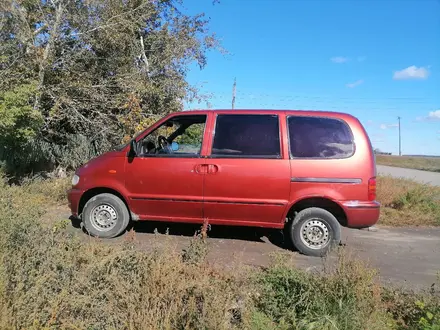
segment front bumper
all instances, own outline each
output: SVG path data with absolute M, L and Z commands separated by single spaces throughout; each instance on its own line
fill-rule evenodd
M 343 207 L 347 217 L 347 227 L 352 228 L 363 228 L 370 227 L 374 225 L 378 222 L 380 215 L 380 203 L 376 201 L 369 202 L 351 201 L 347 201 L 343 203 Z
M 70 209 L 73 216 L 75 217 L 79 217 L 78 213 L 80 200 L 83 193 L 83 191 L 82 190 L 71 188 L 67 193 L 68 205 Z

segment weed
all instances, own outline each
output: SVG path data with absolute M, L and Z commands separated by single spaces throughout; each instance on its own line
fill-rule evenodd
M 187 249 L 183 249 L 182 258 L 184 262 L 194 264 L 198 264 L 205 261 L 208 253 L 208 243 L 206 239 L 207 237 L 207 233 L 209 226 L 208 222 L 205 220 L 201 229 L 200 232 L 196 232 L 194 236 L 191 240 L 189 245 Z
M 378 179 L 378 201 L 382 204 L 380 224 L 399 226 L 408 225 L 440 225 L 440 188 L 432 186 L 426 184 L 422 184 L 409 180 L 393 178 L 388 176 L 380 176 Z
M 440 330 L 440 296 L 436 292 L 424 293 L 417 293 L 405 291 L 398 289 L 391 290 L 389 289 L 385 289 L 383 295 L 384 302 L 387 306 L 389 312 L 396 321 L 397 329 L 403 329 Z
M 387 316 L 381 305 L 380 294 L 380 287 L 374 282 L 375 272 L 353 258 L 349 258 L 342 250 L 339 254 L 337 263 L 328 268 L 323 275 L 312 274 L 293 268 L 282 262 L 277 262 L 263 272 L 258 274 L 256 279 L 259 295 L 255 298 L 257 308 L 254 318 L 255 322 L 267 324 L 277 324 L 286 329 L 336 329 L 385 328 L 387 324 Z

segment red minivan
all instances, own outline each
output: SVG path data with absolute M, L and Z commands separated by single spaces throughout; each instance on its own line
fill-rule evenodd
M 341 226 L 360 228 L 372 226 L 378 221 L 380 205 L 376 200 L 376 170 L 375 159 L 369 137 L 359 120 L 349 114 L 317 111 L 237 110 L 207 110 L 203 111 L 187 111 L 170 114 L 132 139 L 129 143 L 92 160 L 77 170 L 72 180 L 72 188 L 67 194 L 73 217 L 79 217 L 90 235 L 105 238 L 115 237 L 124 232 L 130 221 L 148 220 L 190 223 L 208 223 L 213 225 L 250 226 L 284 229 L 295 247 L 305 255 L 321 256 L 335 243 L 340 242 Z

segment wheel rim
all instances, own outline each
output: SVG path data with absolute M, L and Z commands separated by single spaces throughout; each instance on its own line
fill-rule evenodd
M 113 229 L 116 225 L 118 219 L 118 215 L 116 210 L 111 205 L 105 204 L 100 204 L 93 209 L 90 216 L 90 221 L 93 227 L 97 230 L 103 232 Z
M 328 244 L 330 240 L 330 236 L 329 227 L 322 221 L 318 219 L 310 219 L 304 223 L 301 227 L 301 234 L 300 236 L 302 241 L 308 248 L 315 249 L 320 249 L 324 248 Z

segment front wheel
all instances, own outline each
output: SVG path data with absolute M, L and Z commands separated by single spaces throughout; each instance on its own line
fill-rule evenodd
M 287 229 L 288 235 L 296 249 L 303 254 L 311 256 L 323 256 L 328 252 L 330 248 L 340 243 L 341 231 L 340 226 L 336 218 L 329 212 L 321 208 L 311 207 L 298 212 L 294 219 L 289 222 Z
M 118 197 L 112 194 L 104 193 L 95 196 L 88 201 L 85 206 L 83 212 L 82 219 L 85 229 L 90 235 L 101 238 L 112 238 L 121 234 L 127 227 L 130 219 L 127 207 L 123 201 Z

